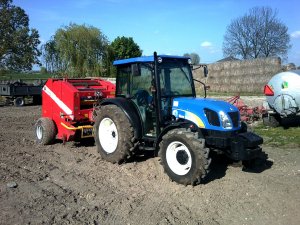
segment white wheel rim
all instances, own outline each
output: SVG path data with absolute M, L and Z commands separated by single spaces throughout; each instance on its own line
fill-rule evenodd
M 169 167 L 175 174 L 180 175 L 185 175 L 190 171 L 192 163 L 192 160 L 191 155 L 189 150 L 183 143 L 176 141 L 175 142 L 171 142 L 168 146 L 166 152 L 166 160 Z
M 98 132 L 98 136 L 100 141 L 100 143 L 104 151 L 108 153 L 112 153 L 116 150 L 118 143 L 118 134 L 116 126 L 114 122 L 109 118 L 104 118 L 100 123 Z
M 36 133 L 38 140 L 41 140 L 43 136 L 43 129 L 41 125 L 37 125 L 36 129 Z

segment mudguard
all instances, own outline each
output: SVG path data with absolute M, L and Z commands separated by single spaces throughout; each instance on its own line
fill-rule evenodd
M 100 102 L 100 106 L 108 105 L 112 104 L 118 106 L 124 112 L 126 116 L 129 120 L 134 129 L 134 135 L 136 139 L 141 139 L 142 137 L 142 128 L 141 123 L 142 125 L 141 119 L 135 106 L 131 100 L 129 99 L 117 97 L 115 98 L 108 98 L 104 99 Z

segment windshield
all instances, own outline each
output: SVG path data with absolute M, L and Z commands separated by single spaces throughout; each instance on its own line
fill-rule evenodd
M 161 96 L 193 96 L 193 89 L 192 85 L 193 81 L 192 79 L 190 65 L 185 61 L 187 60 L 173 59 L 169 59 L 163 58 L 163 60 L 158 66 L 159 77 L 160 77 Z

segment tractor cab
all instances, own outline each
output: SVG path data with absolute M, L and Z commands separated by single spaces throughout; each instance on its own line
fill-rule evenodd
M 196 96 L 193 78 L 192 77 L 191 69 L 188 57 L 161 55 L 163 56 L 148 56 L 115 61 L 114 64 L 117 68 L 116 97 L 121 97 L 129 99 L 133 102 L 142 120 L 143 137 L 157 137 L 163 128 L 170 124 L 173 119 L 172 113 L 173 99 L 181 97 L 194 97 Z M 154 57 L 158 57 L 155 62 Z

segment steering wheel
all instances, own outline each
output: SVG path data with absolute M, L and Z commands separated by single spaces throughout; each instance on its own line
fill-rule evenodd
M 180 92 L 176 91 L 171 91 L 171 94 L 174 95 L 180 95 Z
M 148 104 L 149 95 L 150 96 L 148 92 L 145 90 L 141 90 L 143 89 L 139 90 L 135 93 L 136 101 L 137 99 L 137 104 L 140 106 L 148 106 L 149 102 Z

